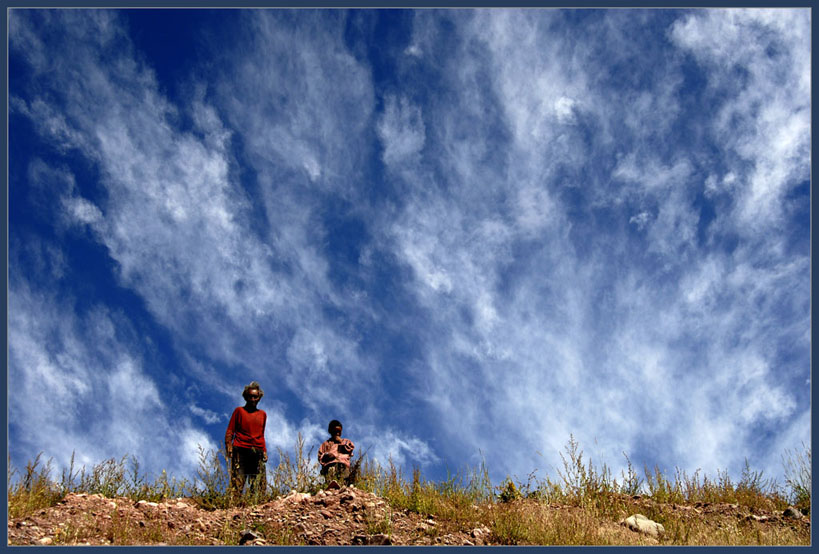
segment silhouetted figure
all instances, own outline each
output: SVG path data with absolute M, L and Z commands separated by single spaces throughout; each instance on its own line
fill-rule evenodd
M 248 492 L 253 493 L 258 490 L 263 494 L 266 490 L 266 469 L 267 455 L 264 435 L 267 417 L 265 412 L 257 408 L 258 403 L 264 394 L 258 382 L 254 381 L 245 386 L 242 395 L 246 402 L 244 407 L 237 407 L 232 414 L 225 436 L 225 446 L 230 470 L 231 480 L 230 484 L 231 496 L 235 499 L 242 494 L 246 480 L 250 478 Z
M 339 481 L 342 480 L 346 482 L 350 472 L 350 460 L 355 447 L 352 441 L 341 437 L 342 429 L 342 424 L 337 420 L 332 420 L 328 426 L 328 431 L 331 435 L 329 439 L 323 442 L 320 447 L 318 453 L 318 460 L 322 467 L 320 472 L 328 484 L 328 488 L 339 488 Z

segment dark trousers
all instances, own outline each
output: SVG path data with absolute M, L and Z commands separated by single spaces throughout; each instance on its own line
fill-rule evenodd
M 238 447 L 234 446 L 232 451 L 231 464 L 231 492 L 234 497 L 241 495 L 246 481 L 249 481 L 248 491 L 251 495 L 258 491 L 262 494 L 266 492 L 266 467 L 263 458 L 264 452 L 260 449 Z
M 325 478 L 325 482 L 336 481 L 346 481 L 351 469 L 348 466 L 342 463 L 331 463 L 323 466 L 320 473 Z

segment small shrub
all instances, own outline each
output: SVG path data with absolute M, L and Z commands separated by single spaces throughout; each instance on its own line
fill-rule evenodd
M 521 498 L 522 496 L 521 492 L 518 489 L 515 484 L 511 479 L 507 478 L 504 485 L 498 487 L 499 491 L 498 498 L 500 502 L 507 503 Z

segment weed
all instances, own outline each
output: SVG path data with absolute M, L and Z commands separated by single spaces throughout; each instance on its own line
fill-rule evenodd
M 392 535 L 392 519 L 390 510 L 386 510 L 383 515 L 379 517 L 378 515 L 370 514 L 365 515 L 365 523 L 368 534 L 384 534 L 390 536 Z
M 498 497 L 499 501 L 504 503 L 513 501 L 521 498 L 522 494 L 511 479 L 507 478 L 504 485 L 498 487 L 499 492 Z
M 811 489 L 811 467 L 812 469 L 811 448 L 802 443 L 802 451 L 791 451 L 786 449 L 783 459 L 783 463 L 785 471 L 785 482 L 790 489 L 790 499 L 796 507 L 810 513 Z
M 300 432 L 297 437 L 297 441 L 293 452 L 294 456 L 280 448 L 278 449 L 279 463 L 272 471 L 267 481 L 272 485 L 272 495 L 276 496 L 286 494 L 292 490 L 303 492 L 316 493 L 321 487 L 319 472 L 319 465 L 317 461 L 312 462 L 312 448 L 305 453 L 305 442 Z
M 50 458 L 45 466 L 41 465 L 41 459 L 42 453 L 38 453 L 34 460 L 26 464 L 25 473 L 17 483 L 13 484 L 17 471 L 8 461 L 8 476 L 9 482 L 8 495 L 9 517 L 23 517 L 43 508 L 52 506 L 61 499 L 63 495 L 59 488 L 50 478 L 52 461 Z

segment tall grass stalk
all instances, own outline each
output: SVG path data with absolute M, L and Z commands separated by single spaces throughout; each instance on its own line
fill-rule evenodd
M 785 471 L 785 483 L 790 489 L 790 500 L 799 508 L 809 511 L 810 509 L 811 496 L 812 468 L 811 448 L 802 443 L 802 451 L 796 451 L 786 450 L 783 456 L 783 463 Z

